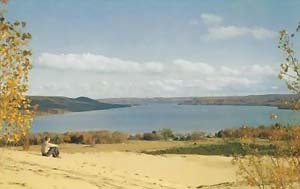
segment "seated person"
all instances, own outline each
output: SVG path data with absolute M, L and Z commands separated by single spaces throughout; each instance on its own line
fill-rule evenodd
M 46 136 L 45 135 L 44 141 L 41 145 L 41 152 L 43 156 L 48 156 L 48 157 L 52 155 L 52 157 L 59 157 L 59 152 L 58 145 L 50 143 L 50 137 Z

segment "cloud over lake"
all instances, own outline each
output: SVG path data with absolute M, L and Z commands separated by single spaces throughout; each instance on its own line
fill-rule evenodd
M 50 77 L 56 76 L 62 78 L 60 83 L 54 81 L 44 83 L 37 78 L 37 74 L 33 74 L 34 86 L 39 86 L 32 89 L 32 93 L 48 93 L 59 94 L 69 96 L 78 96 L 83 95 L 97 97 L 144 96 L 189 96 L 199 94 L 230 93 L 228 90 L 241 91 L 246 91 L 253 90 L 268 84 L 277 75 L 277 71 L 270 66 L 256 64 L 244 66 L 234 66 L 219 64 L 213 64 L 205 62 L 195 62 L 184 59 L 176 59 L 170 62 L 140 62 L 132 60 L 125 60 L 115 57 L 109 57 L 99 54 L 86 53 L 80 54 L 71 53 L 67 54 L 42 53 L 38 58 L 36 63 L 37 69 L 48 70 L 44 72 L 43 79 L 47 79 L 47 71 Z

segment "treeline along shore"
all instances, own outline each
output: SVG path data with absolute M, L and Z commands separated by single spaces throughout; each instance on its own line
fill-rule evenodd
M 270 142 L 273 138 L 277 141 L 285 141 L 289 140 L 293 137 L 298 136 L 297 133 L 300 133 L 300 126 L 287 126 L 279 124 L 273 124 L 275 125 L 254 127 L 248 126 L 243 126 L 239 128 L 230 128 L 221 130 L 213 134 L 209 134 L 204 132 L 198 131 L 190 133 L 174 133 L 170 128 L 165 128 L 149 132 L 132 135 L 126 133 L 115 131 L 88 131 L 57 133 L 48 132 L 31 134 L 30 137 L 30 145 L 40 145 L 45 136 L 50 136 L 53 143 L 62 144 L 78 144 L 87 145 L 93 147 L 94 145 L 101 144 L 126 143 L 134 141 L 167 141 L 171 142 L 173 141 L 182 142 L 189 145 L 154 151 L 145 151 L 145 153 L 156 154 L 190 154 L 213 155 L 224 155 L 228 156 L 236 154 L 241 154 L 245 155 L 250 152 L 245 148 L 241 139 L 246 136 L 253 139 L 257 140 L 258 142 L 252 144 L 252 148 L 255 147 L 259 153 L 271 155 L 275 153 L 276 147 Z M 1 146 L 7 146 L 3 139 L 2 141 L 0 141 Z M 19 143 L 10 145 L 15 146 L 22 145 L 22 140 Z
M 260 95 L 238 96 L 231 96 L 209 97 L 196 97 L 189 100 L 187 100 L 181 103 L 178 104 L 183 105 L 238 105 L 259 106 L 272 106 L 277 107 L 280 109 L 299 109 L 299 103 L 294 103 L 299 101 L 300 97 L 299 93 L 298 95 L 292 94 L 268 94 L 266 95 Z
M 300 99 L 300 95 L 288 94 L 266 94 L 264 95 L 259 95 L 237 96 L 218 96 L 196 97 L 167 97 L 145 98 L 113 98 L 99 99 L 99 101 L 108 103 L 117 104 L 141 105 L 147 104 L 158 103 L 162 104 L 173 103 L 180 105 L 239 105 L 262 106 L 272 106 L 277 107 L 281 109 L 293 109 L 295 104 L 294 102 Z

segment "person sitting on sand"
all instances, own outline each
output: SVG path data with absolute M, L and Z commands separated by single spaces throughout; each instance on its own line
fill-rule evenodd
M 59 152 L 58 145 L 50 143 L 50 137 L 46 136 L 45 135 L 44 141 L 41 145 L 41 152 L 43 156 L 48 156 L 48 157 L 52 155 L 52 157 L 59 157 Z

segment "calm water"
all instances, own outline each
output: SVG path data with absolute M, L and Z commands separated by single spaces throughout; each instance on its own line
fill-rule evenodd
M 245 124 L 256 126 L 264 124 L 268 125 L 276 122 L 285 124 L 290 123 L 300 123 L 300 112 L 294 112 L 290 110 L 280 110 L 274 107 L 254 106 L 232 106 L 204 105 L 194 106 L 170 104 L 153 104 L 149 105 L 107 110 L 94 111 L 78 113 L 73 113 L 62 115 L 45 116 L 36 118 L 33 124 L 33 132 L 53 131 L 54 132 L 76 131 L 91 130 L 113 130 L 122 131 L 130 133 L 135 133 L 146 132 L 162 128 L 170 128 L 177 132 L 185 133 L 186 132 L 197 131 L 214 132 L 224 128 L 240 127 Z M 279 116 L 277 120 L 272 120 L 269 118 L 271 113 L 275 113 Z

